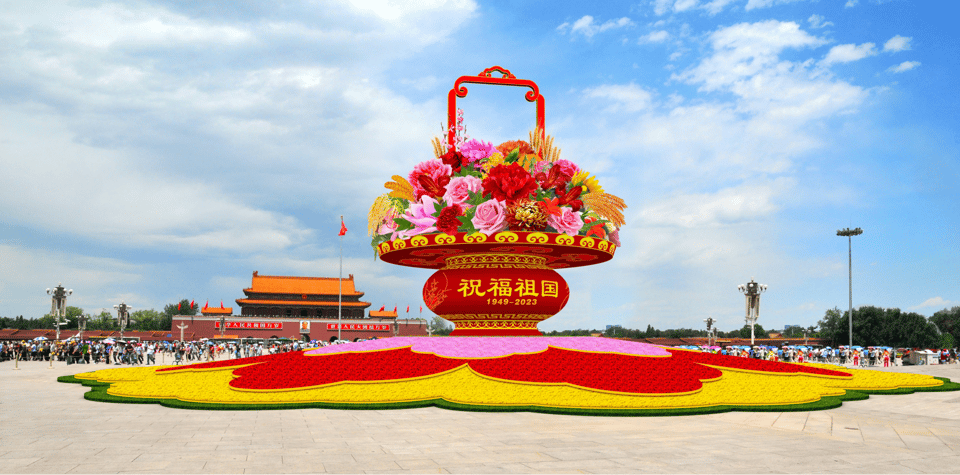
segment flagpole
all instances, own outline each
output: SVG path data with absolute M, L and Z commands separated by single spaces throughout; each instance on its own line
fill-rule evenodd
M 340 246 L 340 275 L 339 284 L 338 307 L 338 340 L 341 340 L 342 324 L 342 269 L 343 247 L 342 241 L 343 239 L 343 233 L 341 233 L 340 238 L 341 239 Z M 343 224 L 343 217 L 341 214 L 341 221 Z

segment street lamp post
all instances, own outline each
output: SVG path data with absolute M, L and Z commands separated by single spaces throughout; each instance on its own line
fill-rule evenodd
M 118 316 L 117 317 L 120 328 L 120 339 L 123 340 L 124 338 L 124 334 L 125 328 L 130 324 L 129 316 L 129 312 L 133 307 L 126 304 L 122 301 L 120 305 L 114 305 L 114 307 L 117 311 Z
M 767 291 L 767 285 L 756 283 L 752 278 L 750 283 L 738 285 L 738 290 L 745 294 L 746 300 L 746 315 L 745 320 L 747 324 L 751 325 L 751 346 L 755 344 L 754 326 L 759 317 L 759 311 L 760 293 Z
M 848 249 L 849 285 L 849 344 L 848 348 L 852 348 L 853 339 L 852 338 L 853 331 L 852 322 L 852 237 L 862 234 L 863 232 L 861 228 L 858 227 L 854 229 L 847 228 L 837 231 L 837 235 L 848 237 Z
M 225 316 L 221 316 L 220 319 L 220 335 L 221 339 L 225 338 L 225 325 L 226 321 Z
M 82 334 L 85 330 L 85 326 L 87 321 L 87 317 L 85 315 L 81 314 L 78 318 L 78 330 L 77 339 L 82 342 Z
M 60 341 L 60 327 L 66 324 L 65 318 L 66 300 L 68 296 L 72 295 L 73 290 L 63 288 L 62 283 L 58 283 L 58 286 L 53 289 L 47 288 L 46 293 L 51 296 L 52 300 L 51 315 L 54 315 L 54 324 L 56 327 L 56 339 Z
M 707 328 L 708 346 L 714 346 L 715 337 L 714 335 L 716 330 L 713 326 L 717 321 L 711 317 L 706 318 L 708 319 L 703 320 L 706 324 Z

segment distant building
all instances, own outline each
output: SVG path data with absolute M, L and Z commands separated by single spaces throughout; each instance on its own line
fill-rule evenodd
M 352 274 L 341 282 L 340 278 L 277 276 L 261 276 L 254 270 L 251 286 L 242 290 L 247 297 L 235 300 L 241 309 L 241 316 L 323 317 L 338 317 L 338 308 L 342 308 L 342 318 L 363 318 L 365 311 L 372 304 L 359 300 L 365 293 L 356 291 Z M 342 304 L 339 303 L 342 290 Z
M 372 310 L 365 316 L 365 310 L 372 304 L 361 300 L 364 294 L 355 289 L 353 274 L 344 279 L 321 277 L 264 276 L 254 271 L 250 288 L 242 289 L 246 297 L 235 300 L 240 307 L 240 315 L 232 315 L 233 308 L 203 306 L 200 316 L 174 316 L 171 334 L 175 340 L 179 335 L 179 325 L 185 325 L 185 337 L 223 339 L 255 338 L 259 339 L 282 338 L 329 341 L 339 336 L 344 339 L 402 336 L 427 336 L 427 321 L 411 319 L 399 319 L 396 311 Z M 342 307 L 339 302 L 342 283 Z M 342 308 L 342 313 L 338 319 L 338 308 Z

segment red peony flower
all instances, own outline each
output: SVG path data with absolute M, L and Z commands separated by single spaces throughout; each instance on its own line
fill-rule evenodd
M 445 154 L 440 157 L 440 159 L 443 163 L 452 167 L 454 173 L 457 173 L 461 171 L 461 167 L 464 160 L 464 156 L 459 152 L 455 150 L 451 150 Z
M 439 213 L 436 224 L 437 229 L 442 232 L 448 234 L 455 234 L 461 224 L 458 217 L 463 215 L 463 210 L 459 204 L 453 204 L 453 205 L 445 207 Z
M 490 195 L 497 200 L 511 203 L 517 200 L 528 198 L 537 188 L 536 180 L 522 167 L 516 163 L 506 165 L 499 165 L 491 169 L 488 175 L 482 182 L 484 196 Z

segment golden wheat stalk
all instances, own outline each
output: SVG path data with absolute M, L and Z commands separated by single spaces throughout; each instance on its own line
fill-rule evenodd
M 384 194 L 377 197 L 373 203 L 368 213 L 368 234 L 371 236 L 375 236 L 377 231 L 393 205 L 388 195 Z
M 559 159 L 560 149 L 553 147 L 553 137 L 544 133 L 543 129 L 538 127 L 537 129 L 529 132 L 530 143 L 532 148 L 537 151 L 544 161 L 553 162 L 557 161 Z
M 626 203 L 620 198 L 614 195 L 603 192 L 594 192 L 580 196 L 584 206 L 589 208 L 601 216 L 606 218 L 617 227 L 622 227 L 625 223 L 625 218 L 623 212 L 627 207 Z
M 404 178 L 398 175 L 391 176 L 394 181 L 385 183 L 384 186 L 388 189 L 392 190 L 389 194 L 390 197 L 408 200 L 409 201 L 416 201 L 414 190 L 411 184 Z
M 446 148 L 440 138 L 434 137 L 432 140 L 433 150 L 436 158 L 438 159 L 442 156 L 447 152 Z

